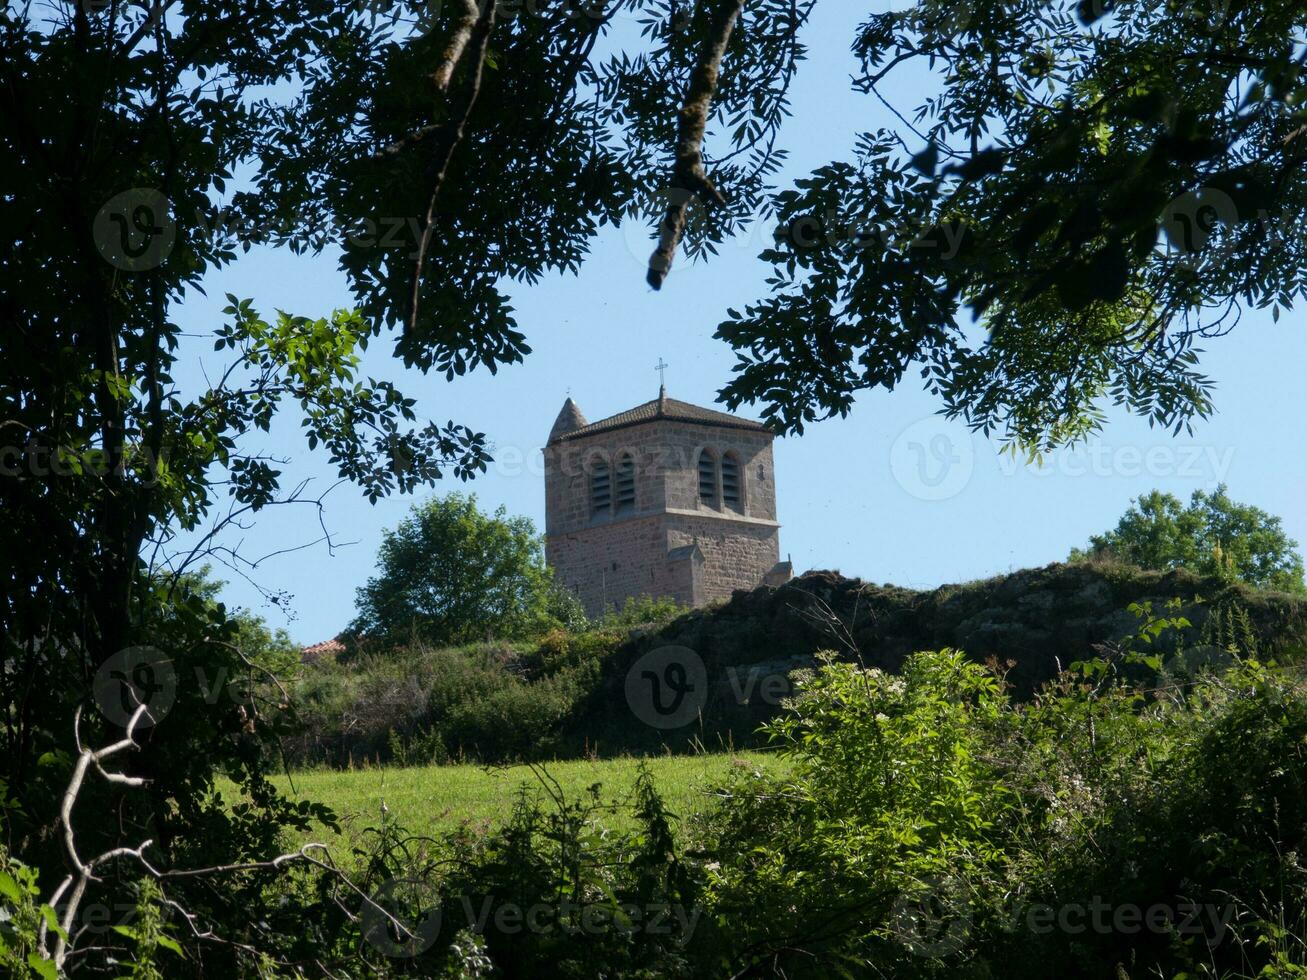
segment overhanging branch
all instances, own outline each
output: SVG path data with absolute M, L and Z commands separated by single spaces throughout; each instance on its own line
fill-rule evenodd
M 684 234 L 691 197 L 697 196 L 707 205 L 721 205 L 727 202 L 712 182 L 704 169 L 702 149 L 707 123 L 718 86 L 721 63 L 745 0 L 723 0 L 713 19 L 708 37 L 690 81 L 685 102 L 678 115 L 678 136 L 672 180 L 672 200 L 660 228 L 659 244 L 649 261 L 648 284 L 656 290 L 661 289 L 673 263 L 678 246 Z
M 479 93 L 489 38 L 494 23 L 496 3 L 488 2 L 465 37 L 461 36 L 468 15 L 462 18 L 433 77 L 438 84 L 448 85 L 456 66 L 463 61 L 469 48 L 474 48 L 474 62 L 467 72 L 459 101 L 449 119 L 430 133 L 434 144 L 426 173 L 430 190 L 412 275 L 410 304 L 405 319 L 405 333 L 411 333 L 416 329 L 422 272 L 433 231 L 438 200 L 455 150 L 461 141 L 471 112 Z M 474 0 L 464 0 L 469 10 L 475 10 Z

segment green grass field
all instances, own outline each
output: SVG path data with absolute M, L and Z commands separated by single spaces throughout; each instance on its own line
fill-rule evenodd
M 308 799 L 328 804 L 337 812 L 347 842 L 380 822 L 383 802 L 390 818 L 417 835 L 433 836 L 467 826 L 488 829 L 509 816 L 515 795 L 523 785 L 543 794 L 541 779 L 529 767 L 487 768 L 467 764 L 399 769 L 313 770 L 275 777 L 278 787 L 292 799 Z M 780 763 L 776 757 L 759 753 L 745 752 L 652 758 L 645 761 L 671 812 L 683 818 L 706 805 L 709 787 L 725 778 L 732 766 L 772 768 Z M 617 804 L 630 797 L 637 771 L 638 759 L 543 763 L 542 770 L 555 780 L 569 801 L 583 798 L 592 784 L 600 784 L 600 800 Z M 631 819 L 619 810 L 604 821 L 613 830 L 629 827 Z M 319 829 L 305 839 L 332 838 L 332 833 Z M 327 839 L 324 843 L 343 843 Z

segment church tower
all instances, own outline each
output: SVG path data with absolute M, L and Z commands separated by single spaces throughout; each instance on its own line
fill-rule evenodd
M 554 423 L 544 451 L 546 487 L 546 556 L 559 581 L 579 596 L 588 614 L 595 617 L 635 596 L 667 596 L 691 607 L 730 597 L 732 591 L 788 581 L 789 566 L 780 562 L 771 430 L 757 422 L 668 398 L 664 387 L 658 398 L 591 424 L 569 397 Z

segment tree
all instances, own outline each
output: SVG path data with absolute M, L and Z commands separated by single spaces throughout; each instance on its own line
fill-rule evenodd
M 452 645 L 487 638 L 516 638 L 540 626 L 547 615 L 552 588 L 552 575 L 544 563 L 542 542 L 528 517 L 508 517 L 502 505 L 492 516 L 478 509 L 475 495 L 453 493 L 417 504 L 395 530 L 385 532 L 378 556 L 379 573 L 357 591 L 357 616 L 349 632 L 370 645 L 418 640 L 436 645 Z
M 1234 502 L 1223 484 L 1213 492 L 1195 491 L 1187 508 L 1173 495 L 1156 490 L 1137 499 L 1112 531 L 1091 538 L 1088 550 L 1073 549 L 1071 560 L 1082 560 L 1096 556 L 1110 556 L 1146 569 L 1187 568 L 1201 574 L 1236 579 L 1258 587 L 1307 594 L 1303 560 L 1296 550 L 1298 546 L 1282 529 L 1281 520 L 1256 507 Z
M 323 509 L 322 496 L 289 486 L 259 440 L 286 407 L 301 415 L 308 449 L 324 448 L 342 476 L 373 499 L 484 471 L 488 441 L 469 426 L 418 419 L 414 402 L 389 383 L 359 376 L 359 351 L 385 336 L 403 363 L 448 377 L 517 362 L 530 351 L 501 285 L 577 269 L 600 226 L 631 218 L 651 228 L 649 282 L 657 288 L 678 256 L 705 256 L 762 206 L 784 151 L 778 141 L 814 0 L 625 0 L 555 4 L 342 0 L 90 0 L 7 6 L 0 15 L 0 221 L 13 246 L 0 253 L 0 712 L 0 782 L 25 804 L 8 836 L 21 848 L 39 848 L 56 810 L 72 710 L 91 701 L 96 671 L 134 644 L 166 648 L 189 678 L 249 671 L 235 623 L 187 589 L 181 576 L 210 560 L 247 572 L 256 564 L 222 534 L 283 505 Z M 927 106 L 928 129 L 913 146 L 894 133 L 865 138 L 857 163 L 832 165 L 774 202 L 790 238 L 778 244 L 779 294 L 721 329 L 743 358 L 727 404 L 758 397 L 781 428 L 847 409 L 858 386 L 895 383 L 921 359 L 950 411 L 1034 446 L 1082 435 L 1104 395 L 1171 425 L 1204 413 L 1209 403 L 1192 344 L 1215 326 L 1184 321 L 1218 304 L 1288 304 L 1301 289 L 1302 239 L 1271 234 L 1256 214 L 1291 223 L 1302 215 L 1301 10 L 1292 0 L 1232 1 L 1223 20 L 1188 19 L 1135 0 L 1115 4 L 1104 31 L 1034 0 L 936 0 L 868 21 L 857 40 L 872 92 L 889 66 L 919 59 L 947 69 L 944 98 Z M 233 817 L 214 791 L 213 772 L 228 768 L 271 820 L 294 820 L 262 775 L 263 754 L 282 723 L 274 704 L 250 733 L 231 699 L 189 682 L 130 763 L 152 788 L 131 798 L 95 831 L 135 842 L 147 824 L 174 860 L 189 846 L 248 852 L 268 843 L 262 819 Z M 207 384 L 184 390 L 172 374 L 185 338 L 172 312 L 214 272 L 254 245 L 337 251 L 357 309 L 260 313 L 252 300 L 234 296 L 212 331 Z M 799 217 L 884 225 L 912 246 L 799 248 Z M 1201 240 L 1177 262 L 1146 255 L 1169 203 L 1192 193 Z M 966 303 L 986 318 L 987 342 L 973 348 L 955 319 Z M 87 744 L 112 743 L 109 720 L 87 715 Z M 1239 220 L 1206 221 L 1221 212 L 1208 191 L 1228 197 Z M 177 549 L 178 531 L 205 531 L 199 548 Z M 238 908 L 252 897 L 211 895 Z
M 323 512 L 323 495 L 281 484 L 281 464 L 260 440 L 284 409 L 300 415 L 308 450 L 325 449 L 341 475 L 373 499 L 484 471 L 487 440 L 468 426 L 418 419 L 412 398 L 359 372 L 360 350 L 388 333 L 403 363 L 452 376 L 519 361 L 529 351 L 500 283 L 576 269 L 600 226 L 628 216 L 648 222 L 662 269 L 673 251 L 703 255 L 757 205 L 781 155 L 774 143 L 802 46 L 794 39 L 813 1 L 757 0 L 742 21 L 739 0 L 687 5 L 666 0 L 547 4 L 237 0 L 115 0 L 8 6 L 0 13 L 0 174 L 8 189 L 0 217 L 10 247 L 0 253 L 0 732 L 0 777 L 10 842 L 35 864 L 52 871 L 67 859 L 47 830 L 57 815 L 74 709 L 92 703 L 97 671 L 140 644 L 159 648 L 178 681 L 176 706 L 152 728 L 137 728 L 130 766 L 151 790 L 116 798 L 116 783 L 104 785 L 97 845 L 152 838 L 170 862 L 203 847 L 230 859 L 269 848 L 277 824 L 300 821 L 263 777 L 271 744 L 289 722 L 282 704 L 265 704 L 256 725 L 216 679 L 250 672 L 237 623 L 187 586 L 184 576 L 208 560 L 249 575 L 258 563 L 223 534 L 292 504 Z M 233 297 L 211 332 L 206 384 L 185 388 L 172 372 L 187 344 L 173 312 L 213 273 L 256 245 L 339 252 L 357 309 L 260 313 L 251 299 Z M 221 904 L 235 917 L 256 906 L 257 895 L 198 891 L 190 908 L 203 920 Z M 253 811 L 233 813 L 215 790 L 214 774 L 225 769 L 254 801 Z M 113 721 L 88 710 L 81 731 L 87 744 L 114 743 Z M 617 16 L 639 18 L 640 30 L 608 43 Z M 703 128 L 731 123 L 712 156 Z M 181 532 L 203 532 L 198 548 L 178 548 Z
M 854 159 L 831 162 L 777 196 L 778 239 L 762 256 L 773 265 L 770 296 L 731 315 L 717 333 L 738 351 L 737 375 L 721 392 L 730 407 L 757 401 L 781 429 L 798 432 L 811 420 L 847 414 L 859 389 L 895 386 L 917 369 L 949 414 L 1032 452 L 1076 440 L 1099 426 L 1107 402 L 1177 430 L 1211 412 L 1210 382 L 1199 370 L 1198 343 L 1232 329 L 1244 308 L 1285 309 L 1304 294 L 1307 242 L 1298 232 L 1307 206 L 1307 7 L 1298 0 L 1233 0 L 1217 3 L 1159 0 L 925 0 L 866 19 L 854 44 L 864 69 L 856 84 L 895 111 L 902 125 L 862 135 Z M 915 108 L 896 105 L 904 70 L 939 78 Z

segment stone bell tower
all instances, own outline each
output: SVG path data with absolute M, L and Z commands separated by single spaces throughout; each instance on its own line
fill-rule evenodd
M 771 430 L 757 422 L 668 398 L 663 387 L 658 398 L 590 424 L 571 397 L 564 403 L 545 445 L 546 497 L 546 556 L 559 581 L 577 594 L 591 617 L 637 596 L 668 596 L 693 607 L 730 596 L 733 591 L 789 581 L 790 565 L 780 562 Z

